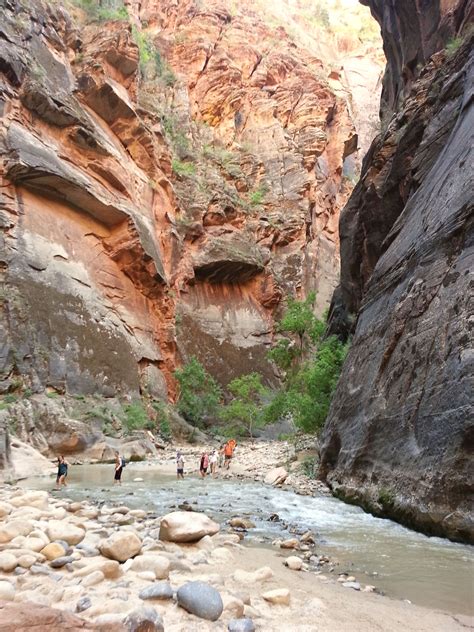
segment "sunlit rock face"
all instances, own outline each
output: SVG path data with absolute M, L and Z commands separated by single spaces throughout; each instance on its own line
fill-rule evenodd
M 429 532 L 472 542 L 472 469 L 469 464 L 473 437 L 472 304 L 473 234 L 472 230 L 473 140 L 473 113 L 470 98 L 473 82 L 472 30 L 472 3 L 429 3 L 422 23 L 414 14 L 416 2 L 382 3 L 373 1 L 370 7 L 381 22 L 388 62 L 381 108 L 386 122 L 380 135 L 375 139 L 364 161 L 361 178 L 340 217 L 341 285 L 332 302 L 331 329 L 343 335 L 353 331 L 353 339 L 323 435 L 321 473 L 341 495 Z M 417 60 L 416 76 L 409 73 L 413 60 Z M 389 120 L 387 113 L 390 107 L 396 108 Z
M 162 397 L 175 397 L 174 368 L 193 353 L 222 381 L 249 370 L 261 370 L 269 381 L 276 379 L 265 357 L 284 296 L 318 290 L 318 310 L 324 309 L 338 279 L 338 215 L 353 185 L 344 169 L 358 169 L 357 134 L 361 119 L 354 114 L 342 70 L 329 67 L 329 44 L 318 51 L 309 40 L 301 44 L 283 28 L 278 14 L 271 25 L 260 3 L 199 2 L 127 1 L 130 19 L 93 23 L 73 4 L 8 1 L 1 8 L 0 85 L 2 183 L 0 216 L 2 225 L 2 393 L 21 384 L 37 393 L 49 386 L 57 392 L 135 397 L 141 390 Z M 143 40 L 153 47 L 154 68 L 144 68 Z

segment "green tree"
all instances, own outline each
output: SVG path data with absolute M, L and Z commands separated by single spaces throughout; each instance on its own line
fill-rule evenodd
M 193 356 L 190 361 L 181 368 L 176 370 L 174 374 L 179 384 L 179 396 L 177 402 L 177 407 L 179 411 L 188 421 L 194 425 L 200 426 L 209 418 L 217 413 L 222 397 L 222 392 L 220 387 L 214 379 L 205 369 L 201 363 Z
M 220 416 L 224 421 L 238 423 L 252 438 L 254 429 L 262 426 L 265 422 L 265 418 L 262 404 L 262 400 L 265 395 L 267 390 L 262 383 L 262 376 L 255 372 L 237 377 L 229 383 L 228 389 L 234 398 L 222 409 Z
M 323 425 L 328 413 L 331 401 L 348 347 L 336 337 L 326 337 L 326 321 L 315 316 L 313 310 L 316 295 L 312 293 L 303 302 L 292 299 L 287 300 L 287 310 L 278 324 L 278 330 L 282 335 L 268 355 L 284 372 L 282 389 L 274 393 L 271 401 L 265 408 L 264 415 L 266 422 L 272 422 L 290 414 L 297 425 L 306 432 L 317 432 Z

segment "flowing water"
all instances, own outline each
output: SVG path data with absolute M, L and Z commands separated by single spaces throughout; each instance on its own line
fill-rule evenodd
M 418 604 L 455 613 L 470 614 L 474 613 L 474 547 L 453 543 L 440 538 L 430 538 L 405 528 L 389 520 L 376 518 L 358 508 L 328 496 L 309 497 L 254 482 L 235 479 L 201 479 L 191 476 L 181 481 L 157 471 L 149 464 L 128 464 L 124 474 L 124 484 L 120 487 L 110 487 L 113 465 L 76 466 L 70 469 L 69 488 L 58 493 L 74 499 L 123 503 L 131 508 L 146 508 L 162 514 L 174 509 L 186 501 L 221 522 L 234 515 L 249 516 L 256 525 L 245 539 L 249 546 L 268 545 L 275 537 L 291 537 L 281 523 L 268 521 L 270 514 L 277 513 L 282 521 L 293 526 L 310 529 L 317 535 L 316 553 L 327 555 L 338 560 L 337 572 L 348 571 L 363 583 L 372 584 L 393 598 L 406 599 Z M 50 490 L 53 480 L 44 477 L 22 481 L 25 487 Z M 143 477 L 144 482 L 133 482 L 134 477 Z

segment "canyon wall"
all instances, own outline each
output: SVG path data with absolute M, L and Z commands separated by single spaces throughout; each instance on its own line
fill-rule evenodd
M 472 455 L 474 439 L 472 299 L 473 243 L 473 62 L 473 2 L 381 2 L 370 0 L 371 10 L 381 24 L 387 61 L 381 108 L 383 127 L 364 160 L 361 178 L 340 217 L 341 284 L 334 297 L 331 312 L 331 330 L 342 335 L 354 335 L 322 437 L 320 473 L 340 496 L 427 532 L 465 541 L 474 541 Z
M 162 0 L 126 1 L 127 13 L 116 14 L 112 1 L 110 20 L 91 20 L 79 2 L 54 3 L 7 0 L 2 3 L 0 33 L 1 184 L 0 215 L 2 231 L 0 393 L 21 397 L 47 391 L 50 395 L 94 395 L 105 398 L 175 398 L 174 368 L 194 353 L 222 383 L 249 370 L 260 370 L 269 383 L 277 379 L 265 353 L 272 340 L 275 315 L 287 295 L 318 291 L 318 311 L 323 311 L 337 282 L 339 247 L 337 229 L 339 214 L 354 184 L 342 173 L 347 158 L 357 166 L 357 135 L 350 95 L 342 77 L 312 51 L 297 44 L 280 25 L 271 25 L 248 4 Z

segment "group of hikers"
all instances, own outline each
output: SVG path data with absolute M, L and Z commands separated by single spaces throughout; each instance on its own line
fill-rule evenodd
M 217 473 L 217 468 L 222 467 L 225 469 L 229 469 L 234 452 L 237 445 L 235 439 L 231 439 L 218 450 L 214 449 L 209 453 L 205 451 L 202 454 L 200 458 L 199 471 L 201 477 L 203 478 L 207 477 L 208 469 L 211 476 L 215 476 Z M 176 456 L 177 478 L 180 479 L 184 479 L 184 458 L 182 452 L 178 450 Z
M 205 478 L 209 468 L 211 476 L 217 475 L 217 468 L 222 467 L 228 470 L 230 466 L 237 444 L 235 439 L 229 439 L 219 450 L 214 449 L 209 453 L 205 451 L 200 458 L 199 470 L 201 478 Z M 68 463 L 63 455 L 59 455 L 57 463 L 58 467 L 56 481 L 56 489 L 67 486 Z M 114 476 L 114 485 L 121 485 L 121 478 L 126 462 L 125 458 L 117 451 L 115 451 Z M 185 461 L 182 452 L 178 450 L 176 456 L 177 478 L 184 479 L 184 471 Z

